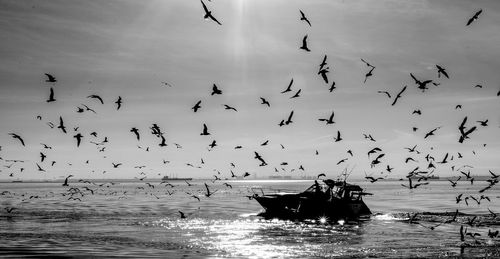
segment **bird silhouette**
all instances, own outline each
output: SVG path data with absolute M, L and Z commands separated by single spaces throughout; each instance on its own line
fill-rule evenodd
M 420 109 L 417 109 L 413 111 L 412 114 L 414 114 L 421 115 L 422 113 Z
M 117 168 L 123 164 L 121 163 L 115 163 L 117 164 L 113 163 L 112 162 L 113 168 Z
M 213 85 L 211 95 L 221 95 L 222 93 L 222 92 L 214 83 Z
M 65 178 L 64 184 L 63 182 L 62 186 L 69 186 L 68 181 L 69 178 L 75 176 L 71 174 L 69 175 Z
M 427 88 L 427 84 L 428 84 L 432 82 L 432 80 L 428 80 L 422 81 L 418 80 L 411 72 L 410 75 L 414 80 L 415 82 L 416 85 L 417 83 L 417 88 L 422 90 L 422 92 L 423 92 L 429 88 Z
M 260 97 L 261 101 L 261 104 L 268 105 L 266 106 L 270 107 L 270 103 L 265 99 L 266 98 Z
M 209 186 L 205 183 L 204 183 L 206 190 L 205 196 L 208 197 L 209 197 L 215 193 L 216 191 L 217 193 L 217 190 L 212 192 L 210 191 Z
M 209 11 L 207 7 L 203 1 L 201 0 L 200 0 L 202 4 L 203 8 L 205 12 L 204 19 L 210 19 L 217 23 L 217 24 L 222 25 L 212 14 L 211 11 Z
M 55 102 L 56 100 L 54 97 L 54 91 L 52 87 L 50 89 L 49 99 L 45 101 L 48 102 Z
M 181 212 L 183 211 L 178 210 L 179 214 L 180 214 L 180 218 L 183 219 L 185 219 L 186 218 L 185 213 Z
M 46 156 L 44 153 L 40 152 L 40 156 L 41 160 L 40 162 L 43 162 L 45 160 Z
M 480 14 L 482 13 L 482 9 L 481 9 L 478 11 L 470 18 L 469 19 L 467 22 L 466 26 L 469 26 L 470 24 L 478 19 Z
M 292 119 L 294 112 L 293 110 L 292 110 L 289 115 L 287 120 L 284 122 L 286 126 L 287 125 L 288 125 L 293 122 Z
M 449 76 L 445 69 L 439 65 L 436 65 L 436 67 L 438 70 L 438 78 L 442 77 L 440 76 L 443 75 L 447 78 L 449 79 Z
M 327 125 L 330 124 L 336 123 L 333 120 L 334 115 L 334 111 L 332 111 L 331 116 L 330 114 L 329 118 L 321 118 L 317 120 L 321 121 L 325 121 Z
M 87 105 L 83 104 L 82 104 L 86 110 L 86 111 L 90 111 L 96 114 L 97 114 L 96 111 L 88 107 Z
M 137 128 L 134 127 L 129 131 L 132 132 L 135 134 L 138 141 L 140 140 L 140 136 L 139 131 Z
M 342 140 L 341 134 L 340 131 L 337 131 L 337 133 L 336 137 L 334 137 L 335 142 L 338 142 Z
M 391 96 L 389 92 L 385 91 L 377 91 L 377 93 L 386 94 L 389 99 L 391 98 Z
M 253 157 L 261 162 L 260 166 L 266 166 L 267 164 L 264 159 L 263 159 L 259 153 L 255 152 L 253 153 L 255 153 L 255 157 Z
M 483 121 L 477 121 L 480 125 L 481 126 L 485 127 L 488 126 L 488 119 L 487 119 Z
M 266 146 L 268 144 L 269 140 L 267 140 L 260 145 L 262 146 Z
M 376 67 L 372 67 L 369 71 L 369 72 L 365 74 L 364 84 L 365 82 L 366 84 L 367 79 L 372 76 L 373 76 L 373 72 L 375 68 Z
M 89 98 L 96 99 L 100 102 L 102 103 L 100 104 L 104 104 L 104 102 L 102 98 L 98 95 L 92 94 L 94 95 L 90 95 L 86 97 Z
M 38 171 L 42 172 L 46 172 L 46 170 L 45 170 L 37 163 L 36 163 L 38 170 Z
M 164 134 L 160 135 L 161 141 L 162 142 L 158 145 L 161 147 L 163 147 L 167 146 L 165 137 L 162 135 Z
M 228 105 L 224 104 L 226 110 L 233 110 L 237 112 L 237 109 Z
M 300 21 L 301 20 L 302 20 L 308 23 L 309 26 L 311 26 L 311 23 L 310 22 L 303 12 L 304 11 L 299 10 L 299 11 L 301 15 Z
M 114 102 L 117 104 L 117 109 L 118 111 L 121 107 L 122 101 L 122 99 L 120 95 L 117 100 L 117 101 Z
M 434 132 L 442 127 L 437 127 L 433 129 L 425 134 L 424 139 L 430 136 L 434 135 Z
M 53 75 L 46 73 L 44 74 L 47 76 L 47 80 L 44 82 L 49 82 L 53 83 L 57 82 L 57 80 Z
M 60 116 L 59 120 L 59 124 L 57 128 L 61 129 L 63 131 L 61 132 L 67 133 L 66 128 L 64 125 L 64 122 L 61 116 Z
M 325 83 L 328 84 L 329 82 L 327 74 L 329 73 L 329 67 L 325 67 L 327 68 L 320 69 L 317 74 L 321 76 Z
M 23 139 L 17 134 L 13 133 L 9 133 L 10 136 L 12 136 L 12 138 L 17 139 L 20 141 L 23 146 L 25 146 L 25 143 Z
M 324 57 L 322 61 L 319 66 L 319 70 L 322 70 L 327 64 L 326 59 L 327 61 L 327 55 L 324 55 Z
M 210 135 L 209 131 L 208 133 L 207 125 L 205 124 L 203 124 L 203 130 L 201 134 L 199 134 L 203 136 Z
M 366 61 L 362 58 L 361 57 L 361 61 L 367 65 L 369 67 L 374 68 L 376 67 L 372 65 Z
M 290 99 L 300 97 L 300 95 L 301 89 L 300 89 L 291 97 L 290 98 Z
M 410 189 L 415 189 L 420 186 L 429 184 L 429 182 L 425 182 L 421 183 L 413 184 L 412 179 L 411 177 L 408 177 L 409 185 L 400 184 L 402 185 L 402 186 L 407 188 Z
M 307 45 L 307 41 L 308 35 L 305 35 L 302 40 L 302 46 L 299 48 L 305 50 L 305 51 L 310 52 L 310 50 Z
M 81 139 L 83 138 L 83 135 L 80 133 L 77 134 L 72 137 L 76 138 L 77 142 L 77 147 L 79 147 L 81 143 Z
M 213 140 L 211 144 L 208 146 L 212 149 L 217 146 L 216 141 L 217 140 Z
M 394 99 L 394 100 L 391 105 L 394 106 L 405 90 L 406 90 L 407 86 L 405 85 L 402 89 L 396 96 Z
M 333 92 L 334 89 L 336 89 L 335 85 L 336 85 L 335 81 L 332 81 L 332 83 L 329 89 L 329 92 Z
M 293 78 L 292 78 L 288 86 L 285 90 L 281 92 L 282 94 L 288 92 L 292 91 L 291 90 L 291 87 L 293 83 L 294 79 L 293 81 Z
M 200 110 L 201 106 L 200 103 L 201 105 L 201 100 L 197 102 L 191 109 L 193 109 L 195 113 L 196 112 L 197 112 L 199 108 Z

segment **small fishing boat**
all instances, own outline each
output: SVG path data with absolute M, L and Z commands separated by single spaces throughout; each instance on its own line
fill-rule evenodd
M 329 220 L 350 219 L 355 219 L 364 216 L 371 216 L 371 212 L 361 197 L 373 194 L 364 192 L 360 186 L 347 183 L 344 181 L 338 181 L 327 179 L 319 183 L 316 179 L 313 185 L 304 191 L 299 193 L 287 192 L 280 192 L 265 194 L 262 189 L 260 194 L 254 191 L 253 198 L 266 210 L 260 215 L 266 218 L 299 219 L 313 219 L 324 218 Z

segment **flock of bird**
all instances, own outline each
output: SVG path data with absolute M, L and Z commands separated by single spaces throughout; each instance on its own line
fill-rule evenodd
M 404 164 L 415 164 L 414 169 L 408 172 L 404 180 L 409 183 L 400 186 L 413 190 L 429 184 L 429 180 L 435 173 L 436 165 L 444 165 L 463 158 L 464 154 L 459 153 L 453 154 L 447 153 L 441 158 L 436 158 L 431 153 L 423 154 L 416 145 L 404 148 L 409 152 Z M 381 175 L 365 174 L 365 179 L 371 183 L 386 179 L 394 169 L 384 161 L 386 155 L 381 146 L 371 148 L 366 154 L 370 162 L 369 166 L 374 171 L 378 170 Z M 88 185 L 81 188 L 71 187 L 63 194 L 67 199 L 80 201 L 84 196 L 97 194 L 97 187 L 108 187 L 116 183 L 110 182 L 100 184 L 87 180 L 81 179 L 77 182 Z M 435 64 L 437 79 L 423 79 L 410 72 L 408 76 L 413 80 L 415 88 L 424 93 L 429 90 L 431 86 L 439 87 L 438 79 L 449 79 L 451 74 L 442 64 Z M 491 177 L 487 180 L 487 185 L 481 188 L 478 195 L 468 195 L 461 193 L 456 198 L 456 203 L 465 203 L 468 207 L 471 200 L 475 201 L 478 205 L 485 202 L 490 202 L 491 198 L 484 194 L 499 182 L 499 175 L 490 170 Z M 96 146 L 98 152 L 106 152 L 108 137 L 100 138 L 98 132 L 92 132 L 87 136 L 80 131 L 79 126 L 73 126 L 73 137 L 77 148 L 86 140 Z M 488 119 L 469 123 L 467 115 L 457 127 L 459 135 L 458 143 L 463 143 L 482 127 L 488 127 Z M 452 188 L 463 182 L 474 184 L 474 176 L 471 176 L 471 166 L 465 165 L 459 166 L 455 165 L 451 166 L 452 171 L 457 173 L 456 177 L 448 179 Z M 317 74 L 327 87 L 329 92 L 333 92 L 337 87 L 335 82 L 329 75 L 328 58 L 325 54 L 318 68 Z M 52 146 L 41 143 L 40 162 L 35 162 L 36 170 L 40 172 L 48 172 L 47 167 L 56 164 L 56 160 L 50 161 L 46 151 L 51 150 Z M 248 171 L 238 175 L 234 172 L 236 165 L 231 163 L 230 175 L 224 178 L 219 170 L 215 169 L 212 182 L 248 177 L 252 174 Z M 159 148 L 168 146 L 164 131 L 158 124 L 154 123 L 148 129 L 153 136 L 157 138 Z M 409 88 L 405 85 L 394 94 L 383 90 L 376 92 L 387 97 L 391 106 L 395 106 Z M 50 84 L 49 93 L 46 102 L 53 103 L 57 101 L 54 89 L 58 81 L 56 76 L 46 72 L 46 83 Z M 205 182 L 199 193 L 185 192 L 188 196 L 200 201 L 200 193 L 209 198 L 219 190 L 212 190 L 210 185 Z M 57 122 L 46 121 L 46 125 L 53 129 L 60 130 L 61 134 L 67 134 L 71 132 L 60 115 Z M 374 74 L 376 67 L 365 59 L 360 57 L 360 61 L 366 68 L 363 82 L 365 85 Z M 290 94 L 289 99 L 300 98 L 302 89 L 293 90 L 293 77 L 286 88 L 279 93 L 286 95 Z M 12 178 L 15 173 L 10 169 L 14 165 L 20 165 L 20 172 L 25 171 L 25 161 L 17 160 L 5 160 L 0 157 L 6 163 L 4 167 L 8 169 Z M 461 224 L 460 231 L 462 242 L 468 236 L 477 243 L 481 234 L 471 232 Z M 205 2 L 201 1 L 205 19 L 209 19 L 219 25 L 223 25 L 208 8 Z M 281 128 L 293 124 L 294 114 L 293 109 L 283 119 L 275 124 Z M 255 150 L 252 157 L 257 161 L 256 166 L 265 167 L 270 165 L 264 156 Z M 97 109 L 90 104 L 82 104 L 76 107 L 76 113 L 83 113 L 90 112 L 97 114 Z M 318 118 L 318 121 L 327 125 L 335 124 L 335 111 Z M 86 97 L 97 105 L 105 105 L 104 99 L 100 95 L 92 94 Z M 299 51 L 311 52 L 308 43 L 308 34 L 306 34 L 299 45 Z M 141 141 L 142 129 L 135 127 L 129 129 L 132 138 Z M 438 126 L 426 131 L 423 135 L 423 139 L 430 138 L 438 133 L 442 126 Z M 311 21 L 303 11 L 299 10 L 299 21 L 312 27 Z M 117 96 L 114 102 L 117 112 L 126 104 L 124 98 Z M 210 92 L 210 96 L 223 95 L 224 91 L 214 83 Z M 25 140 L 16 132 L 7 133 L 21 145 L 26 146 Z M 466 27 L 479 19 L 483 10 L 479 10 L 467 21 Z M 202 100 L 197 100 L 191 109 L 194 114 L 203 109 Z M 339 159 L 337 166 L 349 160 L 355 153 L 351 150 L 347 150 L 345 158 Z M 212 136 L 209 128 L 205 122 L 201 128 L 200 136 Z M 136 179 L 143 181 L 147 178 L 142 170 L 145 166 L 134 166 L 141 171 Z M 284 167 L 289 163 L 283 162 L 273 168 L 275 172 L 286 171 Z M 337 130 L 333 137 L 333 142 L 339 142 L 343 140 L 342 133 Z M 363 138 L 370 143 L 377 143 L 376 139 L 370 134 L 366 133 Z M 264 97 L 260 97 L 260 104 L 269 108 L 273 105 Z M 225 110 L 238 113 L 238 108 L 226 104 L 222 104 Z M 68 174 L 62 185 L 68 187 L 72 184 L 70 180 L 74 175 Z M 187 162 L 185 166 L 201 168 L 205 163 L 202 158 L 199 166 Z M 143 189 L 147 188 L 153 190 L 157 185 L 146 181 Z M 417 223 L 417 214 L 409 215 L 409 223 Z M 478 226 L 480 223 L 472 219 L 468 223 L 469 227 Z M 458 209 L 453 220 L 430 227 L 434 231 L 440 224 L 455 222 Z M 207 147 L 212 150 L 218 146 L 215 139 Z M 113 168 L 119 168 L 124 163 L 112 161 Z M 498 231 L 489 231 L 490 238 L 497 237 Z M 167 181 L 162 181 L 163 186 L 174 188 L 172 184 Z M 417 109 L 412 113 L 418 116 L 422 114 L 421 109 Z M 4 209 L 10 214 L 16 208 L 8 207 Z M 160 82 L 163 86 L 175 87 L 167 82 Z M 229 183 L 223 182 L 224 188 L 233 188 Z M 270 140 L 265 140 L 260 146 L 267 146 Z M 179 210 L 180 218 L 185 218 L 186 214 Z M 179 143 L 172 143 L 177 148 L 183 148 Z M 174 189 L 168 189 L 167 193 L 172 196 Z M 492 217 L 496 217 L 496 213 L 488 209 Z M 300 165 L 297 170 L 305 171 L 304 166 Z M 35 199 L 41 197 L 31 196 L 24 199 Z M 413 132 L 419 131 L 418 127 L 412 127 Z M 164 159 L 162 164 L 167 164 L 171 162 Z M 149 151 L 149 147 L 137 147 Z M 240 149 L 244 146 L 238 145 L 234 149 Z M 322 172 L 318 178 L 327 176 Z M 37 120 L 42 121 L 43 117 L 37 116 Z M 108 191 L 106 195 L 117 194 Z M 194 185 L 186 180 L 188 186 Z M 458 104 L 454 109 L 461 109 Z M 475 88 L 483 88 L 480 84 Z M 316 149 L 315 156 L 320 153 Z M 158 198 L 152 191 L 150 194 Z M 500 97 L 500 90 L 496 95 Z M 3 191 L 2 195 L 9 194 Z M 86 164 L 91 163 L 87 159 Z M 422 167 L 423 162 L 427 166 Z

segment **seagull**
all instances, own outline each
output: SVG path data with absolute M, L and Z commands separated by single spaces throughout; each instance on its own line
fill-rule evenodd
M 195 112 L 199 111 L 197 110 L 201 108 L 200 103 L 201 105 L 201 100 L 199 100 L 191 109 L 195 110 L 193 111 Z
M 340 131 L 337 131 L 337 135 L 338 136 L 334 137 L 335 142 L 338 142 L 342 140 L 341 136 Z
M 213 149 L 216 145 L 217 147 L 216 140 L 213 140 L 211 144 L 208 146 Z
M 470 24 L 478 19 L 480 14 L 482 13 L 482 9 L 481 9 L 475 13 L 467 22 L 466 26 L 469 26 Z
M 64 125 L 64 123 L 62 117 L 60 116 L 59 122 L 59 126 L 56 128 L 60 128 L 64 133 L 67 133 L 66 128 Z
M 49 82 L 53 83 L 57 82 L 57 80 L 53 75 L 46 73 L 45 74 L 47 77 L 48 79 L 44 82 Z
M 98 100 L 102 103 L 100 104 L 104 104 L 103 100 L 100 96 L 93 94 L 95 95 L 90 95 L 86 97 L 89 98 L 93 98 Z
M 38 171 L 42 172 L 46 172 L 43 168 L 42 169 L 38 163 L 36 163 L 37 167 L 38 167 Z
M 333 110 L 329 118 L 328 119 L 324 118 L 317 119 L 320 121 L 325 121 L 327 125 L 330 124 L 336 123 L 333 120 L 334 115 L 334 111 Z
M 373 71 L 375 68 L 376 67 L 372 67 L 370 71 L 365 75 L 364 83 L 366 83 L 366 82 L 368 78 L 369 77 L 373 76 Z
M 88 105 L 82 104 L 87 111 L 91 111 L 96 114 L 95 110 L 92 109 L 87 106 Z
M 64 183 L 63 182 L 62 186 L 70 186 L 68 184 L 68 180 L 69 178 L 75 176 L 71 174 L 70 175 L 66 177 Z
M 77 146 L 78 148 L 81 142 L 82 137 L 83 139 L 83 135 L 80 133 L 77 134 L 73 136 L 73 137 L 77 139 Z
M 331 91 L 332 93 L 335 88 L 336 90 L 335 83 L 336 85 L 335 81 L 333 81 L 330 88 L 329 89 L 330 93 Z
M 426 134 L 424 137 L 424 139 L 432 135 L 434 135 L 434 132 L 442 127 L 437 127 L 433 129 L 427 133 Z
M 390 93 L 386 91 L 377 91 L 377 93 L 386 94 L 390 100 L 391 96 Z
M 228 105 L 224 104 L 226 110 L 233 110 L 237 112 L 237 109 Z
M 207 7 L 203 1 L 201 0 L 200 0 L 203 6 L 203 8 L 205 12 L 204 19 L 209 19 L 209 18 L 215 22 L 220 25 L 223 25 L 212 15 L 211 11 L 209 11 Z
M 293 83 L 293 78 L 292 78 L 287 88 L 283 91 L 280 93 L 285 93 L 291 91 L 291 87 Z
M 436 67 L 438 70 L 438 78 L 440 78 L 441 74 L 445 76 L 445 77 L 449 79 L 449 75 L 447 73 L 444 68 L 438 65 L 436 65 Z
M 121 96 L 119 96 L 117 101 L 114 102 L 117 104 L 117 110 L 119 110 L 121 108 L 122 100 Z
M 54 97 L 54 91 L 52 87 L 50 89 L 49 99 L 45 102 L 55 102 L 56 100 Z
M 406 90 L 407 86 L 405 85 L 399 93 L 398 93 L 393 102 L 391 105 L 394 106 L 399 98 L 401 97 L 402 93 Z
M 411 72 L 410 75 L 414 80 L 417 85 L 418 85 L 417 88 L 422 90 L 423 93 L 424 91 L 429 88 L 427 88 L 427 84 L 431 83 L 432 81 L 433 80 L 428 80 L 422 81 L 418 80 Z
M 267 140 L 260 145 L 262 146 L 266 146 L 268 144 L 269 140 Z
M 204 184 L 206 189 L 206 193 L 205 196 L 208 197 L 209 197 L 214 194 L 217 190 L 213 192 L 211 192 L 207 184 L 205 182 Z
M 140 137 L 139 132 L 137 128 L 134 127 L 129 131 L 132 132 L 135 134 L 138 141 L 140 140 Z
M 180 215 L 181 220 L 182 219 L 186 218 L 185 214 L 181 211 L 179 209 L 178 211 Z
M 376 67 L 372 65 L 366 61 L 362 58 L 361 57 L 361 61 L 367 65 L 369 67 L 374 68 Z
M 14 138 L 19 140 L 24 147 L 25 145 L 24 140 L 18 135 L 14 133 L 10 133 L 8 134 Z
M 122 166 L 122 163 L 115 163 L 117 164 L 113 163 L 112 164 L 114 168 L 118 168 L 121 164 Z
M 39 162 L 43 162 L 45 160 L 46 156 L 44 153 L 40 152 L 41 161 Z
M 199 135 L 207 136 L 205 135 L 210 135 L 210 133 L 208 131 L 206 124 L 203 124 L 203 130 L 201 134 Z
M 290 113 L 288 118 L 286 122 L 285 120 L 285 124 L 288 125 L 293 122 L 292 119 L 292 117 L 294 113 L 293 109 L 291 112 L 292 113 Z
M 318 66 L 320 67 L 319 70 L 322 70 L 324 67 L 325 66 L 327 65 L 326 61 L 327 59 L 327 55 L 325 55 L 320 65 Z
M 266 106 L 270 107 L 270 103 L 265 99 L 266 98 L 260 97 L 261 101 L 261 104 L 268 105 Z
M 298 49 L 302 49 L 308 52 L 310 52 L 310 50 L 307 45 L 307 39 L 308 35 L 305 35 L 303 38 L 302 42 L 302 46 Z
M 290 98 L 290 99 L 300 97 L 300 95 L 299 95 L 301 91 L 301 89 L 300 89 L 291 97 Z
M 476 121 L 481 124 L 480 125 L 484 127 L 488 126 L 487 122 L 488 124 L 488 119 L 484 120 L 486 121 Z
M 255 159 L 259 160 L 261 163 L 260 167 L 261 166 L 266 166 L 267 164 L 263 158 L 261 157 L 259 153 L 255 152 L 254 151 L 255 155 Z
M 221 95 L 222 93 L 223 92 L 219 89 L 218 88 L 215 84 L 213 84 L 212 91 L 211 95 L 215 95 L 216 94 Z
M 328 84 L 328 80 L 327 73 L 329 73 L 329 67 L 325 67 L 327 68 L 320 69 L 317 74 L 321 75 L 322 79 L 324 80 L 326 84 Z
M 301 15 L 300 21 L 301 20 L 303 20 L 309 24 L 310 27 L 311 25 L 311 24 L 309 20 L 308 20 L 303 12 L 304 11 L 299 10 L 299 11 Z

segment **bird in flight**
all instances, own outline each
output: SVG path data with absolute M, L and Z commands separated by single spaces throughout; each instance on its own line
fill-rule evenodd
M 223 92 L 219 89 L 218 88 L 215 84 L 213 84 L 212 91 L 211 95 L 215 95 L 216 94 L 221 95 L 222 93 Z
M 391 96 L 390 93 L 386 91 L 377 91 L 377 93 L 384 94 L 386 94 L 390 100 Z
M 290 98 L 290 99 L 300 97 L 300 95 L 301 89 L 300 89 L 291 97 Z
M 87 98 L 93 98 L 98 100 L 102 103 L 100 104 L 104 104 L 103 99 L 98 95 L 94 95 L 96 94 L 87 96 Z
M 14 138 L 19 140 L 24 147 L 25 145 L 24 140 L 17 134 L 13 133 L 10 133 L 8 134 Z
M 292 78 L 288 86 L 285 90 L 280 93 L 284 93 L 289 92 L 291 91 L 291 87 L 293 83 L 293 78 Z
M 209 197 L 214 194 L 217 190 L 213 192 L 211 192 L 207 184 L 205 183 L 204 183 L 206 190 L 205 196 L 208 197 Z
M 436 65 L 436 67 L 438 70 L 438 78 L 442 77 L 440 76 L 443 75 L 447 78 L 449 79 L 449 76 L 445 69 L 439 65 Z
M 301 15 L 300 21 L 301 20 L 302 20 L 308 23 L 310 27 L 311 25 L 311 23 L 310 22 L 303 12 L 304 11 L 299 10 L 299 11 Z
M 261 101 L 261 104 L 268 105 L 266 106 L 270 107 L 270 103 L 265 99 L 266 98 L 260 97 Z
M 330 124 L 336 123 L 333 120 L 334 115 L 334 111 L 333 110 L 329 118 L 321 118 L 317 120 L 321 121 L 325 121 L 327 125 Z
M 428 132 L 426 134 L 424 137 L 424 139 L 430 136 L 434 135 L 434 132 L 442 127 L 437 127 Z
M 259 160 L 261 163 L 259 166 L 266 166 L 267 164 L 263 158 L 261 157 L 259 153 L 255 152 L 254 151 L 255 155 L 255 159 Z
M 77 142 L 77 146 L 78 148 L 81 142 L 82 137 L 83 139 L 83 135 L 80 133 L 77 134 L 72 137 L 76 138 Z
M 193 109 L 195 113 L 196 112 L 197 112 L 199 108 L 200 110 L 201 106 L 200 103 L 201 105 L 201 100 L 197 102 L 191 109 Z
M 402 89 L 397 95 L 394 99 L 393 103 L 391 104 L 393 107 L 406 89 L 408 87 L 405 85 Z
M 288 125 L 293 122 L 292 119 L 292 117 L 294 113 L 293 109 L 291 112 L 292 113 L 290 113 L 288 118 L 285 122 L 286 125 Z
M 64 125 L 64 123 L 62 117 L 60 116 L 59 122 L 59 126 L 56 128 L 60 128 L 64 133 L 67 133 L 66 128 Z
M 217 24 L 222 25 L 212 14 L 211 11 L 209 11 L 207 7 L 203 1 L 201 0 L 200 0 L 202 4 L 203 8 L 205 12 L 204 18 L 205 20 L 210 19 L 217 23 Z
M 237 109 L 228 105 L 224 104 L 226 110 L 233 110 L 237 112 Z
M 480 14 L 482 13 L 482 9 L 481 9 L 475 13 L 467 22 L 466 26 L 469 26 L 470 24 L 478 19 Z
M 373 76 L 373 71 L 375 68 L 376 67 L 372 67 L 368 73 L 366 74 L 365 75 L 364 83 L 366 83 L 367 79 L 372 76 Z
M 203 130 L 201 134 L 199 134 L 203 136 L 210 135 L 209 131 L 208 133 L 207 125 L 205 124 L 203 124 Z
M 334 137 L 335 142 L 338 142 L 342 140 L 340 131 L 337 131 L 337 135 L 338 136 Z
M 422 90 L 422 92 L 423 92 L 428 89 L 427 87 L 427 83 L 428 84 L 432 82 L 432 80 L 428 80 L 422 81 L 418 80 L 411 72 L 410 75 L 414 80 L 417 85 L 417 88 Z
M 122 101 L 122 99 L 120 95 L 117 100 L 117 101 L 114 102 L 117 104 L 117 109 L 118 111 L 121 107 Z
M 310 52 L 310 50 L 307 45 L 307 39 L 308 35 L 305 35 L 302 40 L 302 46 L 299 48 L 305 50 L 305 51 Z
M 69 178 L 75 176 L 71 174 L 69 175 L 65 178 L 64 184 L 63 182 L 62 186 L 69 186 L 68 181 Z
M 48 102 L 55 102 L 56 100 L 54 97 L 54 91 L 52 87 L 50 89 L 49 99 L 45 101 Z
M 137 128 L 134 127 L 129 131 L 132 132 L 135 134 L 138 141 L 140 140 L 140 136 L 139 132 Z
M 44 74 L 48 77 L 47 78 L 46 82 L 50 82 L 53 83 L 57 82 L 57 80 L 53 75 L 46 73 Z

